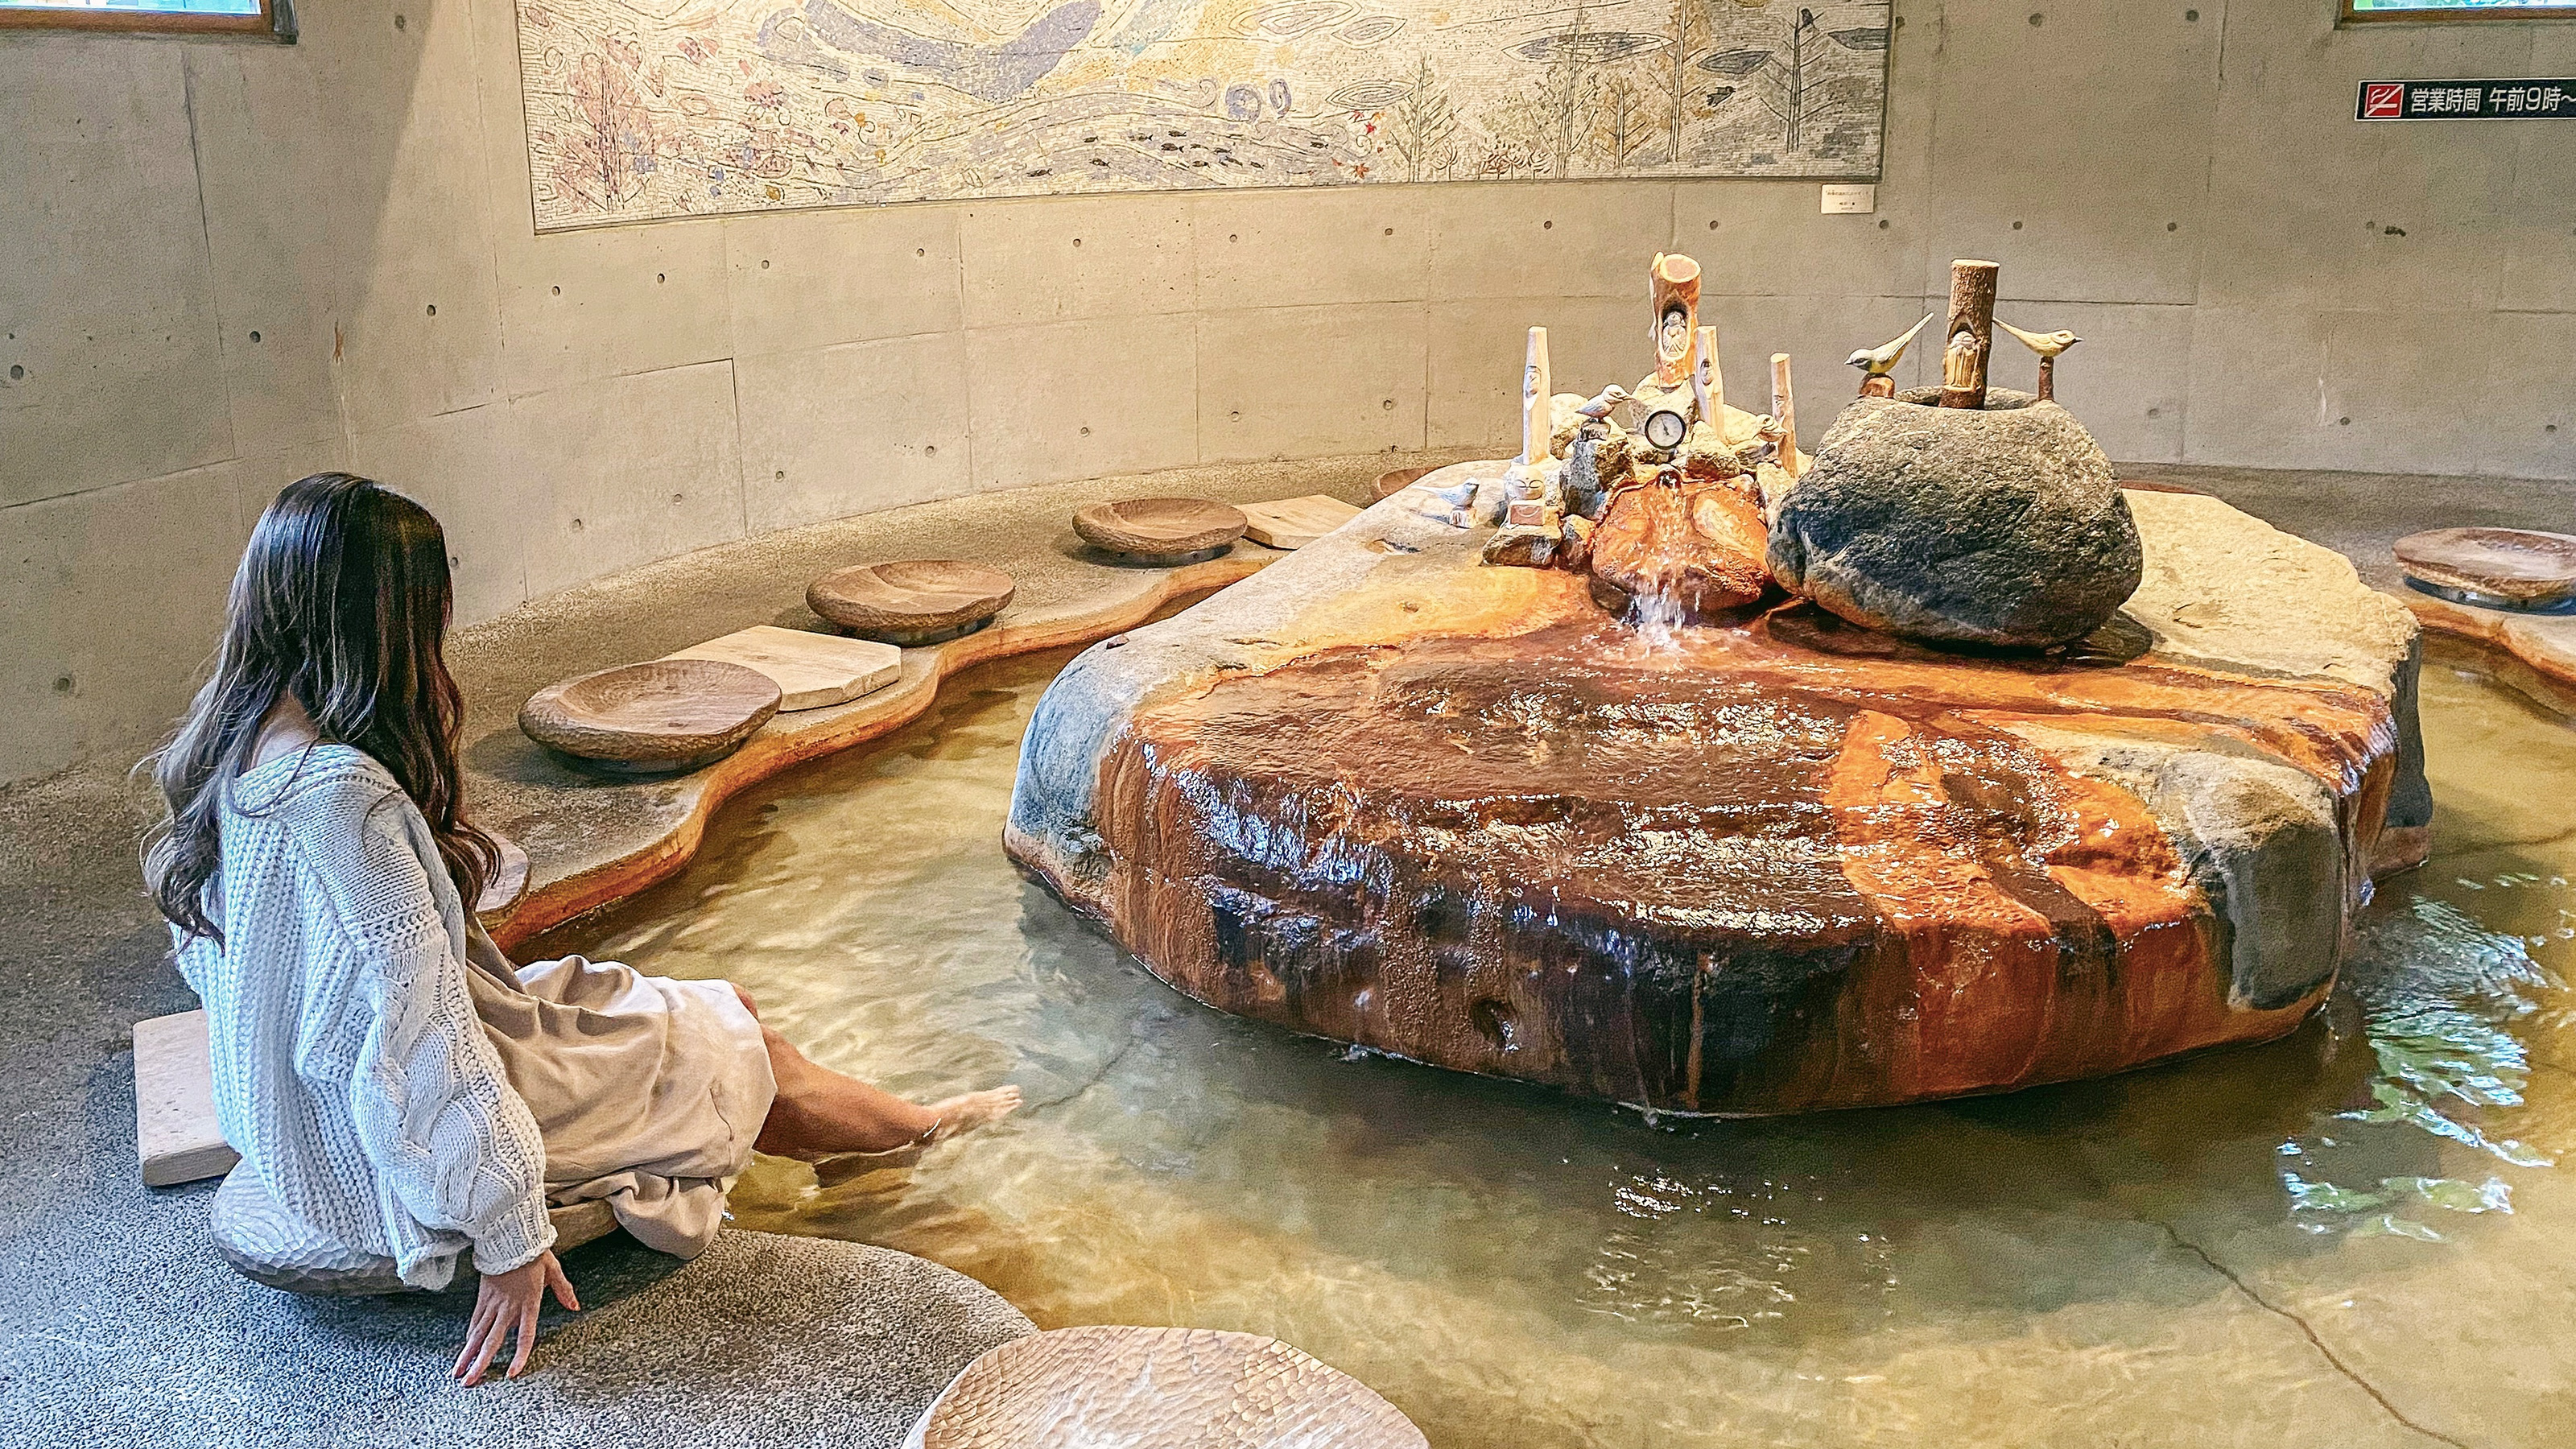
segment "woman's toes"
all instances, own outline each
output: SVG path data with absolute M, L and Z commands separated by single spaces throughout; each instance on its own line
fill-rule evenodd
M 941 1140 L 988 1124 L 1010 1114 L 1022 1105 L 1022 1091 L 1017 1085 L 966 1094 L 935 1104 L 932 1110 L 940 1121 L 934 1139 Z

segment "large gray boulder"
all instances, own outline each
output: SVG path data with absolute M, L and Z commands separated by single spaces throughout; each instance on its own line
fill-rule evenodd
M 2140 583 L 2141 554 L 2137 531 L 2106 456 L 2079 422 L 2058 405 L 1996 388 L 1982 411 L 1928 406 L 1933 390 L 1854 401 L 1826 432 L 1810 466 L 1778 505 L 1769 540 L 1769 565 L 1780 583 L 1853 623 L 1923 640 L 2008 646 L 2044 646 L 2082 637 L 2108 620 Z

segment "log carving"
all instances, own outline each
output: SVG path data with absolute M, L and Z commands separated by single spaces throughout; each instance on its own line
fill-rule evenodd
M 1943 380 L 1939 406 L 1978 409 L 1984 406 L 1992 342 L 1993 312 L 2000 264 L 1982 260 L 1956 260 L 1953 264 L 1943 362 Z
M 1691 359 L 1698 325 L 1697 310 L 1702 278 L 1700 267 L 1692 258 L 1676 254 L 1657 254 L 1650 271 L 1650 290 L 1654 308 L 1652 339 L 1657 359 L 1656 383 L 1667 389 L 1682 387 L 1692 379 Z

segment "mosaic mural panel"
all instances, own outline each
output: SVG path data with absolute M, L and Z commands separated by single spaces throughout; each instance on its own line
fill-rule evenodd
M 1663 176 L 1874 178 L 1879 165 L 1890 21 L 1888 0 L 1803 6 L 1784 0 L 1617 0 L 1561 6 L 1545 0 L 779 0 L 520 0 L 517 27 L 538 226 L 546 230 L 691 215 L 948 199 L 1215 187 Z

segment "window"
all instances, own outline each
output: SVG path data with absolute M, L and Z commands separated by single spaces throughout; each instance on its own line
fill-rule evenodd
M 2524 21 L 2557 18 L 2576 18 L 2576 0 L 2340 0 L 2339 24 L 2383 22 Z
M 295 37 L 291 0 L 0 0 L 0 28 L 47 28 L 194 33 L 232 33 L 266 35 L 290 41 Z

